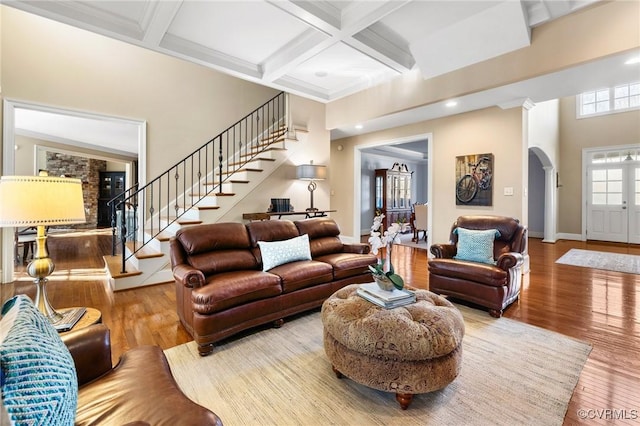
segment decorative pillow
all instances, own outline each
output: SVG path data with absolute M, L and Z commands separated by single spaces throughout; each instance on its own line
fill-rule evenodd
M 2 381 L 0 385 L 2 402 L 12 424 L 74 425 L 77 403 L 78 385 L 74 362 L 67 348 L 52 325 L 35 307 L 28 297 L 20 295 L 8 300 L 1 309 L 3 317 L 0 323 L 0 365 Z
M 494 240 L 501 235 L 497 229 L 479 230 L 473 230 L 457 227 L 453 232 L 458 235 L 457 252 L 453 259 L 485 263 L 490 264 L 496 264 L 494 257 Z
M 277 266 L 299 260 L 311 260 L 310 248 L 308 234 L 286 240 L 270 242 L 261 241 L 257 242 L 260 248 L 263 266 L 263 271 L 269 270 Z

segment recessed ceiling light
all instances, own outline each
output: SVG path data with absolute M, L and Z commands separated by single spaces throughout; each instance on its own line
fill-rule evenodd
M 640 63 L 640 56 L 636 56 L 638 57 L 634 57 L 626 61 L 625 64 L 628 65 L 636 64 Z
M 445 106 L 450 108 L 455 106 L 457 105 L 457 101 L 450 101 L 446 103 Z
M 355 125 L 355 127 L 358 131 L 359 130 L 363 129 L 363 125 L 362 124 L 359 124 Z

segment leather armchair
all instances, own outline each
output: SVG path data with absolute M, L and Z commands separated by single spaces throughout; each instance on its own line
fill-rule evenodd
M 518 299 L 521 287 L 524 259 L 527 253 L 527 229 L 514 218 L 499 216 L 461 216 L 452 224 L 449 244 L 433 244 L 430 249 L 435 258 L 428 261 L 429 277 L 429 289 L 436 293 L 467 301 L 488 309 L 490 315 L 497 318 L 501 317 L 504 309 Z M 474 230 L 496 229 L 501 233 L 494 242 L 494 254 L 496 265 L 453 259 L 457 252 L 458 235 L 453 231 L 458 227 Z
M 105 424 L 122 425 L 129 424 L 152 425 L 211 425 L 222 426 L 222 420 L 211 411 L 197 404 L 184 395 L 173 378 L 169 365 L 161 348 L 157 346 L 142 346 L 131 349 L 124 353 L 115 367 L 112 366 L 110 335 L 109 330 L 104 324 L 97 324 L 75 331 L 63 334 L 62 339 L 68 348 L 74 360 L 79 385 L 76 418 L 75 425 Z

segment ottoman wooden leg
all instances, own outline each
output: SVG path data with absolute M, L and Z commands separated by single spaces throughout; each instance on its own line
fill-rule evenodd
M 396 399 L 400 405 L 402 410 L 406 410 L 412 401 L 413 398 L 413 394 L 409 394 L 397 393 L 396 395 Z
M 337 378 L 340 379 L 343 377 L 343 374 L 334 367 L 336 366 L 332 366 L 332 368 L 334 372 L 335 373 Z

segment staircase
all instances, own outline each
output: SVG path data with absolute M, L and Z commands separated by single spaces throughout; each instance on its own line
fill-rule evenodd
M 143 187 L 134 187 L 109 202 L 112 209 L 112 228 L 113 238 L 112 255 L 104 257 L 110 285 L 116 291 L 173 281 L 169 255 L 169 239 L 182 227 L 216 222 L 228 212 L 289 158 L 292 152 L 290 148 L 297 139 L 289 138 L 288 107 L 286 94 L 282 92 L 269 101 L 180 161 Z

